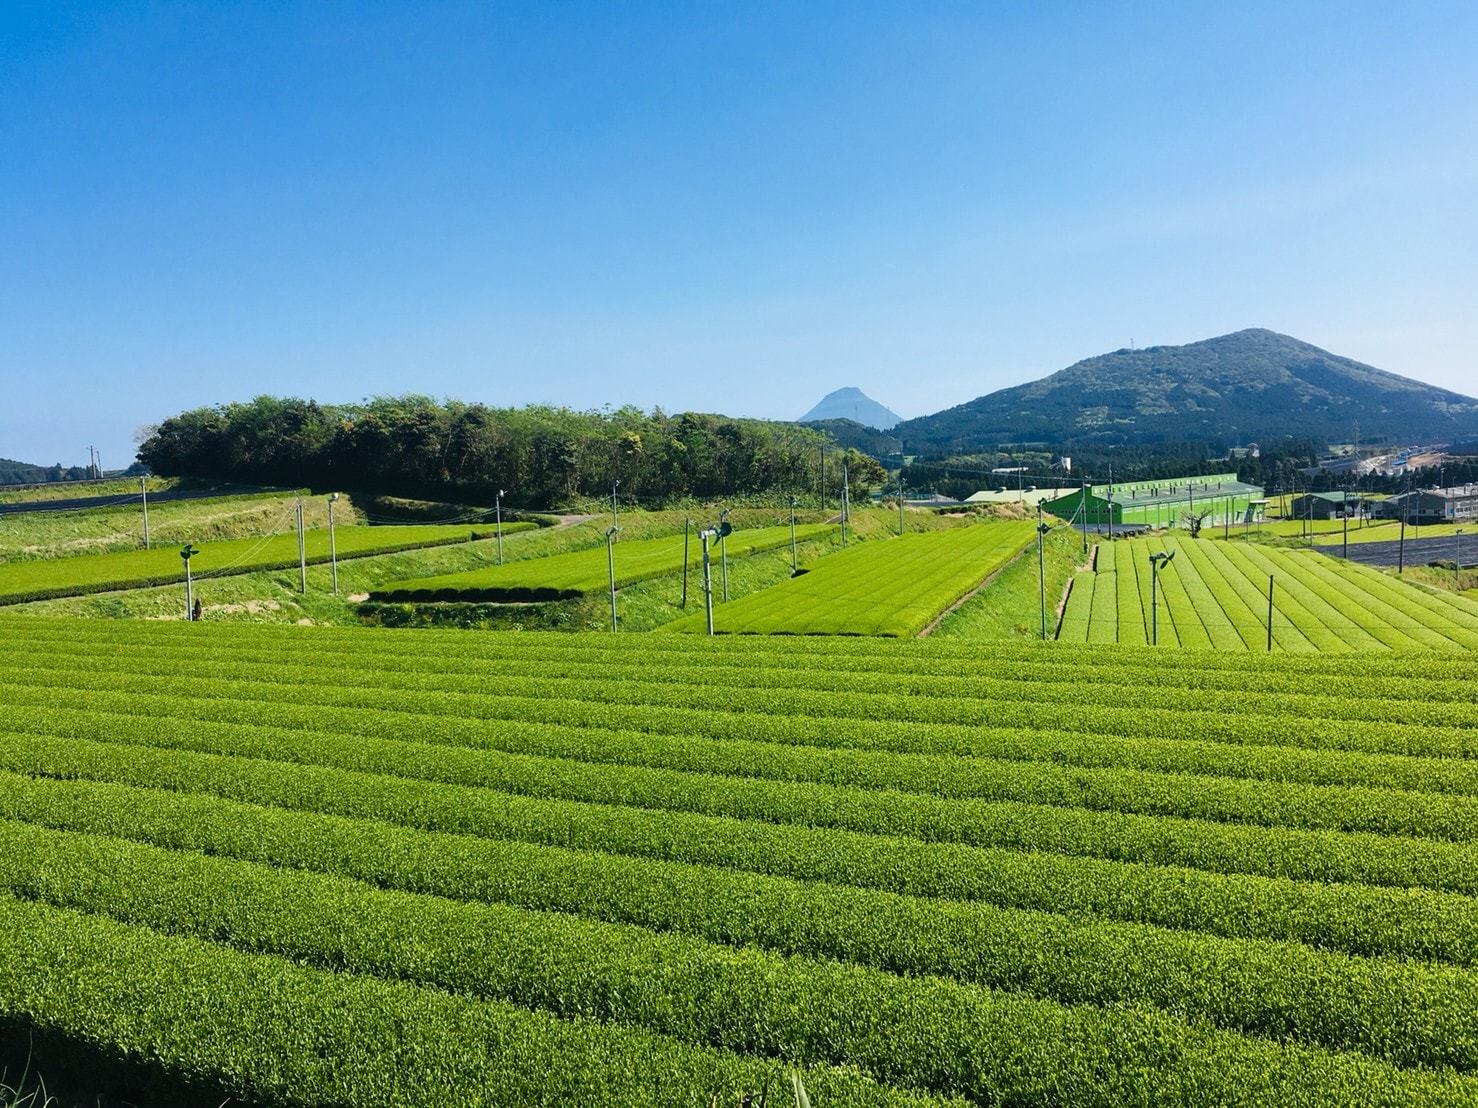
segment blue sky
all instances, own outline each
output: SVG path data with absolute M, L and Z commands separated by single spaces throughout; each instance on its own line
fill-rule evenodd
M 922 414 L 1122 346 L 1188 341 L 1264 325 L 1394 371 L 1478 393 L 1478 4 L 580 4 L 535 4 L 3 4 L 0 23 L 0 457 L 76 462 L 96 443 L 109 466 L 131 460 L 134 429 L 185 407 L 278 391 L 340 401 L 408 390 L 498 403 L 635 404 L 793 418 L 832 388 L 853 383 L 906 416 Z

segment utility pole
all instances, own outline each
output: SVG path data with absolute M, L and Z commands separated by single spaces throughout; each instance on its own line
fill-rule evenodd
M 298 497 L 295 509 L 300 567 L 300 593 L 306 594 L 306 558 L 303 505 L 301 497 Z
M 147 490 L 147 477 L 140 477 L 140 481 L 143 507 L 142 515 L 143 523 L 143 537 L 146 550 L 151 547 L 148 511 Z
M 618 628 L 617 615 L 617 598 L 616 581 L 614 573 L 614 560 L 613 549 L 615 538 L 620 529 L 614 525 L 606 533 L 608 556 L 608 568 L 610 593 L 611 627 L 612 632 L 616 632 Z
M 503 545 L 503 538 L 501 526 L 501 499 L 507 490 L 498 489 L 495 498 L 495 506 L 497 541 L 497 553 L 499 566 L 504 564 Z
M 690 519 L 685 516 L 684 547 L 681 607 L 685 609 L 687 604 L 688 592 L 689 549 Z
M 790 530 L 792 561 L 792 577 L 796 576 L 798 569 L 796 530 L 796 499 L 793 495 L 790 499 Z
M 332 592 L 336 597 L 339 591 L 338 584 L 336 550 L 335 519 L 335 504 L 339 498 L 339 492 L 332 492 L 328 499 L 328 524 L 332 587 Z
M 1045 589 L 1044 544 L 1045 535 L 1050 528 L 1044 522 L 1042 516 L 1042 506 L 1038 502 L 1037 509 L 1037 548 L 1039 567 L 1039 594 L 1041 617 L 1041 639 L 1046 642 L 1047 636 Z
M 732 528 L 727 522 L 729 509 L 725 508 L 720 511 L 719 541 L 721 560 L 723 601 L 727 602 L 729 598 L 726 550 L 726 537 Z
M 187 543 L 179 552 L 182 559 L 186 586 L 185 611 L 187 621 L 193 621 L 193 584 L 190 563 L 190 559 L 198 552 L 192 545 Z

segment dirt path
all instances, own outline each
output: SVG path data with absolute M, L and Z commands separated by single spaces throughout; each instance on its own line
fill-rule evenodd
M 945 609 L 918 634 L 918 639 L 930 636 L 946 618 L 995 581 L 997 577 L 1027 553 L 1027 548 L 1023 548 L 1007 562 L 990 574 L 980 583 Z

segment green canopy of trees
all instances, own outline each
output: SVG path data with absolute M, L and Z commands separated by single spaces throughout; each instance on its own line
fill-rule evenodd
M 622 499 L 653 502 L 689 497 L 708 498 L 770 492 L 818 493 L 825 450 L 826 492 L 833 497 L 840 489 L 843 454 L 825 434 L 793 424 L 692 413 L 672 415 L 626 407 L 614 411 L 582 412 L 553 407 L 499 408 L 413 396 L 378 398 L 354 405 L 324 405 L 308 400 L 262 396 L 248 402 L 195 409 L 164 420 L 139 448 L 139 459 L 157 474 L 271 484 L 366 489 L 403 496 L 488 502 L 499 488 L 507 490 L 507 504 L 546 508 L 583 496 L 606 496 L 618 480 Z M 854 486 L 882 481 L 880 466 L 854 451 L 845 452 Z

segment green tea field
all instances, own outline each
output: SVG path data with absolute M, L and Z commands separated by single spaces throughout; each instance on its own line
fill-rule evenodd
M 1077 574 L 1064 611 L 1058 638 L 1065 642 L 1147 644 L 1151 635 L 1151 553 L 1175 551 L 1176 556 L 1159 575 L 1159 643 L 1188 649 L 1266 650 L 1269 578 L 1274 578 L 1273 649 L 1296 652 L 1343 652 L 1419 648 L 1462 650 L 1478 647 L 1478 604 L 1454 594 L 1439 596 L 1372 569 L 1309 552 L 1201 539 L 1141 539 L 1098 544 L 1096 570 Z
M 391 602 L 462 601 L 520 602 L 558 600 L 606 590 L 611 575 L 604 542 L 599 546 L 464 572 L 390 583 L 370 594 L 373 600 Z M 616 543 L 614 554 L 615 578 L 618 587 L 683 571 L 685 542 L 681 530 L 676 535 Z M 728 556 L 736 558 L 789 545 L 792 533 L 788 525 L 737 529 L 726 539 Z M 795 533 L 798 543 L 836 532 L 837 527 L 823 524 L 798 524 Z M 686 543 L 690 568 L 701 567 L 701 545 L 696 528 Z M 715 541 L 710 551 L 716 580 L 719 572 L 720 548 Z
M 569 634 L 471 634 L 0 618 L 0 1046 L 41 1043 L 38 1066 L 85 1058 L 148 1077 L 160 1102 L 384 1105 L 729 1104 L 795 1073 L 815 1105 L 1437 1105 L 1478 1103 L 1478 729 L 1472 657 L 1412 652 L 1395 673 L 1380 655 L 1294 658 L 1064 646 Z
M 911 533 L 895 538 L 864 543 L 825 559 L 802 575 L 722 607 L 715 617 L 715 629 L 727 633 L 862 635 L 906 636 L 918 634 L 950 606 L 1015 557 L 1033 539 L 1036 524 L 1016 521 L 978 524 L 937 532 Z M 707 619 L 702 613 L 667 624 L 665 630 L 703 632 Z

